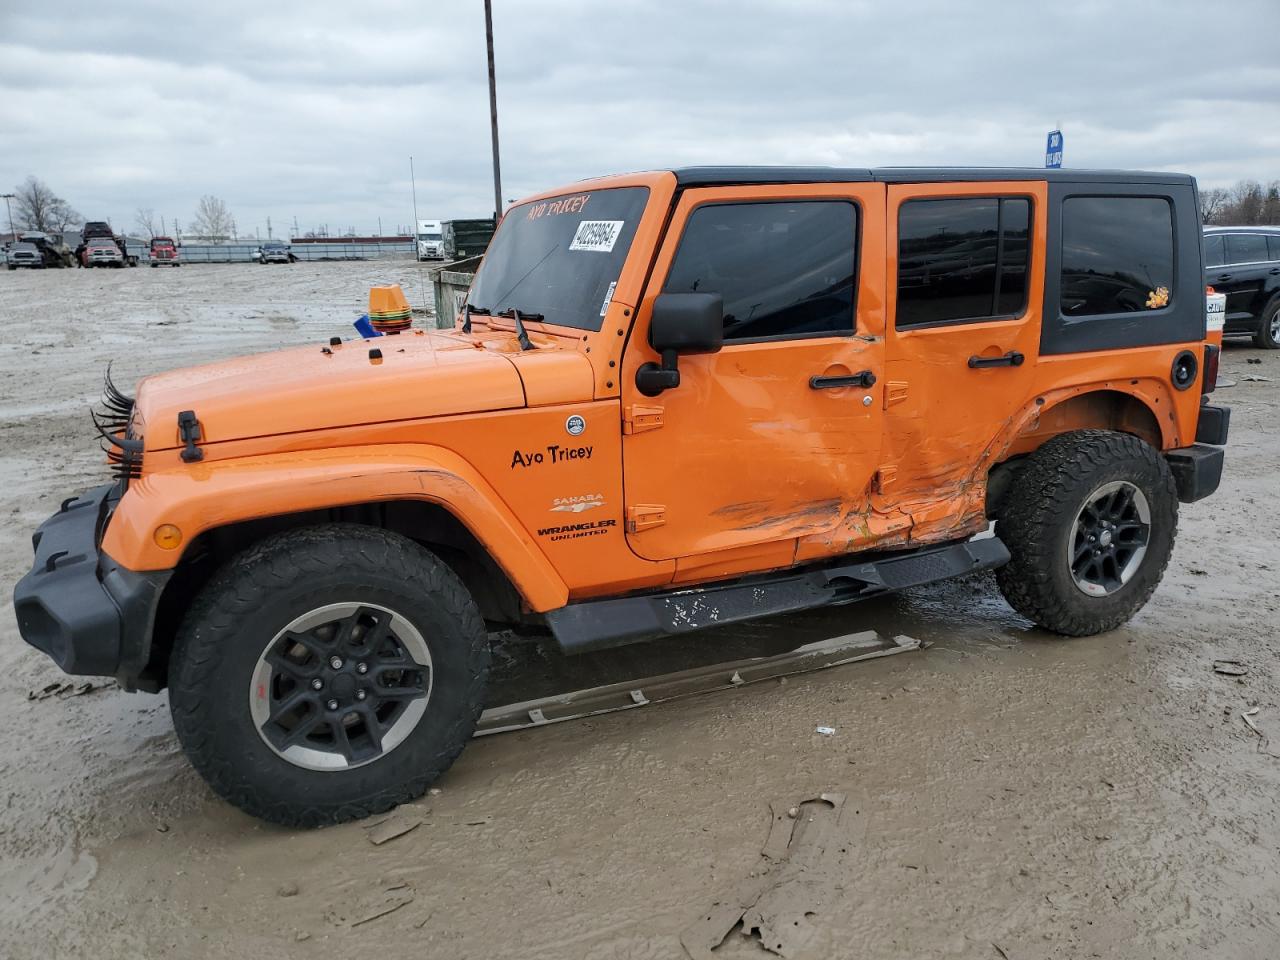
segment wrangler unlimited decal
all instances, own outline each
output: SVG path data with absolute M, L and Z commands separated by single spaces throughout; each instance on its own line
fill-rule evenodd
M 537 534 L 541 537 L 549 537 L 554 541 L 558 541 L 605 534 L 612 528 L 616 527 L 616 520 L 611 519 L 591 522 L 578 523 L 539 529 Z

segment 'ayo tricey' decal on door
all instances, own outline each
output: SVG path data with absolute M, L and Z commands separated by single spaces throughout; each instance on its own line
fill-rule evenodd
M 625 221 L 607 220 L 585 220 L 580 222 L 570 245 L 569 250 L 580 251 L 612 252 Z

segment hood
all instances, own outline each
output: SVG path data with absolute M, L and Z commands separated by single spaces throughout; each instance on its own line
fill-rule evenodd
M 179 412 L 193 410 L 202 427 L 202 444 L 346 426 L 523 407 L 526 395 L 515 365 L 503 354 L 447 333 L 418 332 L 349 342 L 330 348 L 317 344 L 172 371 L 147 378 L 140 382 L 135 409 L 148 451 L 180 447 L 177 424 Z M 372 362 L 369 351 L 381 350 L 381 362 Z

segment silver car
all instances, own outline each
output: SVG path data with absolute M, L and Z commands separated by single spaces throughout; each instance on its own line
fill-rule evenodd
M 44 269 L 44 260 L 42 254 L 34 244 L 27 242 L 14 243 L 6 257 L 7 266 L 9 270 L 15 270 L 21 267 Z

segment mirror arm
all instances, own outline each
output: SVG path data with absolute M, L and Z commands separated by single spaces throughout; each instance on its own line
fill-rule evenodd
M 661 365 L 651 361 L 643 364 L 636 370 L 636 385 L 640 393 L 649 397 L 657 396 L 667 389 L 678 387 L 680 383 L 680 374 L 678 368 L 678 352 L 674 349 L 661 350 Z

